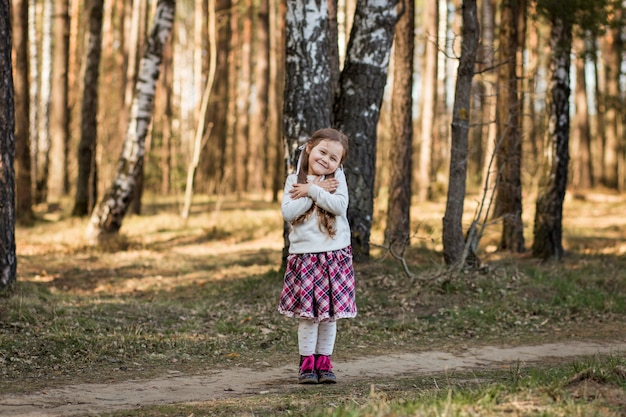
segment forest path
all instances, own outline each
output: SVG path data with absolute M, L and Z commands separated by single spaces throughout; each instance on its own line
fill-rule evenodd
M 174 374 L 151 380 L 130 380 L 119 383 L 71 385 L 28 394 L 15 394 L 0 396 L 0 415 L 4 417 L 13 416 L 83 416 L 153 405 L 201 402 L 244 396 L 286 392 L 296 387 L 303 387 L 296 384 L 294 363 L 278 368 L 255 370 L 235 367 L 216 371 L 210 374 L 189 376 Z M 334 367 L 340 383 L 370 379 L 378 381 L 409 375 L 492 368 L 518 362 L 522 364 L 554 358 L 569 358 L 599 354 L 626 354 L 626 340 L 609 342 L 569 341 L 536 345 L 505 347 L 491 346 L 468 348 L 460 352 L 433 351 L 416 353 L 406 353 L 367 357 L 334 363 Z

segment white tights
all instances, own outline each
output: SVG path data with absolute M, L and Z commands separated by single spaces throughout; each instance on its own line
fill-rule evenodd
M 330 356 L 333 353 L 337 329 L 337 325 L 336 321 L 318 322 L 308 319 L 300 319 L 298 330 L 299 353 L 303 356 L 309 356 L 315 354 Z

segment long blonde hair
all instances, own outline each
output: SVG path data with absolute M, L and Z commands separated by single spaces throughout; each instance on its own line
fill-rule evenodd
M 344 150 L 340 164 L 346 159 L 349 150 L 348 137 L 340 131 L 330 128 L 324 128 L 317 131 L 307 140 L 299 158 L 299 169 L 297 173 L 298 177 L 297 182 L 304 184 L 308 181 L 307 177 L 309 168 L 309 149 L 312 149 L 322 141 L 326 140 L 340 143 Z M 336 216 L 323 209 L 314 203 L 311 208 L 302 215 L 295 219 L 292 223 L 294 225 L 300 224 L 310 217 L 316 209 L 318 213 L 318 224 L 321 231 L 326 231 L 330 236 L 334 238 L 336 232 L 335 227 L 335 220 Z M 334 172 L 326 176 L 326 178 L 334 178 L 335 174 Z

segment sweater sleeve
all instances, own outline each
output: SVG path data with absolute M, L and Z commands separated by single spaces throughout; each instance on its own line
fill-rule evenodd
M 309 197 L 303 197 L 295 199 L 292 198 L 289 192 L 293 187 L 293 185 L 297 180 L 297 176 L 294 174 L 290 174 L 286 180 L 282 198 L 281 207 L 282 214 L 285 221 L 290 223 L 300 216 L 307 212 L 313 204 L 313 200 Z
M 346 215 L 348 206 L 349 198 L 348 189 L 345 174 L 341 168 L 335 172 L 335 177 L 339 182 L 338 187 L 334 193 L 331 193 L 316 185 L 312 185 L 309 190 L 309 195 L 316 204 L 323 209 L 337 216 L 340 215 Z

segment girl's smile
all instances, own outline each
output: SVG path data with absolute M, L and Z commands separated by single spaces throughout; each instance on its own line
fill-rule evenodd
M 309 155 L 309 164 L 308 175 L 315 175 L 319 176 L 331 174 L 337 170 L 342 160 L 344 152 L 344 148 L 342 144 L 336 141 L 322 140 L 315 147 L 308 149 Z

